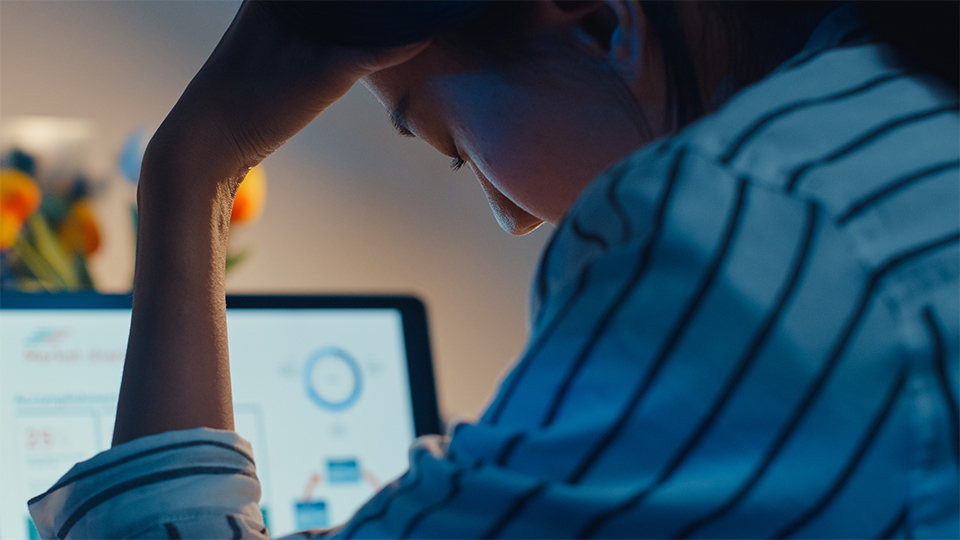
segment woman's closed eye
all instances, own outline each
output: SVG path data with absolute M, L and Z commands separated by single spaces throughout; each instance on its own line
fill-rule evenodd
M 458 171 L 461 167 L 465 165 L 466 162 L 459 156 L 455 156 L 452 160 L 450 167 L 454 172 Z

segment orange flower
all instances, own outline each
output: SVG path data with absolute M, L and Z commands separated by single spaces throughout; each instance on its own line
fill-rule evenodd
M 266 179 L 261 165 L 250 170 L 240 186 L 233 204 L 231 219 L 232 224 L 250 223 L 256 220 L 262 212 L 265 200 L 266 190 Z
M 93 208 L 89 200 L 85 198 L 79 200 L 70 208 L 59 229 L 58 236 L 60 242 L 68 252 L 88 256 L 97 251 L 101 243 L 100 231 L 95 218 Z
M 39 206 L 41 199 L 41 192 L 31 177 L 25 173 L 16 169 L 2 169 L 0 173 L 0 250 L 5 250 L 14 244 L 23 226 L 24 222 Z
M 15 169 L 2 169 L 0 173 L 0 203 L 5 211 L 15 213 L 22 222 L 37 209 L 41 200 L 41 192 L 31 177 L 22 171 Z

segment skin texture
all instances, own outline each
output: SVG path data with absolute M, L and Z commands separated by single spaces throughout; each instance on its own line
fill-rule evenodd
M 448 156 L 460 155 L 476 173 L 499 222 L 507 231 L 521 235 L 545 221 L 558 223 L 582 190 L 602 170 L 660 133 L 638 129 L 629 101 L 615 95 L 602 72 L 617 72 L 646 110 L 650 126 L 662 126 L 663 82 L 656 50 L 638 6 L 631 1 L 580 2 L 574 10 L 561 10 L 553 2 L 539 2 L 532 32 L 559 53 L 536 58 L 529 77 L 504 77 L 502 72 L 470 68 L 439 46 L 423 43 L 392 49 L 321 48 L 295 40 L 254 4 L 244 4 L 221 41 L 151 140 L 144 159 L 137 197 L 140 211 L 132 320 L 113 440 L 114 445 L 150 434 L 199 427 L 233 429 L 226 327 L 224 265 L 233 197 L 246 172 L 290 138 L 361 79 L 391 109 L 408 94 L 407 120 L 410 131 Z M 598 15 L 611 26 L 603 39 L 593 37 L 582 22 Z M 571 56 L 569 44 L 577 44 L 583 53 Z M 595 67 L 584 71 L 583 59 Z

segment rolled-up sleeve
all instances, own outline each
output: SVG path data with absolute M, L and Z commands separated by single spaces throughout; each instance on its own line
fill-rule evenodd
M 30 513 L 42 538 L 263 538 L 268 536 L 258 505 L 261 492 L 249 443 L 233 432 L 201 428 L 147 436 L 115 447 L 75 466 L 47 491 L 29 501 Z

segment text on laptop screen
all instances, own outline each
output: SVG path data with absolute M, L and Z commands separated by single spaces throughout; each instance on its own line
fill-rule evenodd
M 236 431 L 252 444 L 263 491 L 261 506 L 271 535 L 281 535 L 305 528 L 332 527 L 346 520 L 375 491 L 407 468 L 407 451 L 415 433 L 400 311 L 392 309 L 233 309 L 227 312 Z M 28 538 L 36 534 L 28 520 L 26 500 L 46 490 L 74 464 L 110 447 L 110 443 L 130 318 L 130 310 L 5 310 L 0 313 L 0 440 L 0 538 Z

